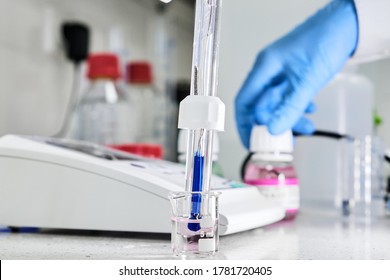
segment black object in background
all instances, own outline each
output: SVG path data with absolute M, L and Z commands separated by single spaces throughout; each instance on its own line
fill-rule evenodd
M 65 51 L 67 58 L 71 61 L 77 64 L 87 59 L 89 51 L 89 44 L 90 32 L 88 27 L 86 24 L 78 22 L 64 22 L 62 26 L 62 34 Z
M 80 98 L 79 94 L 80 86 L 80 80 L 82 77 L 81 63 L 87 59 L 89 52 L 90 30 L 86 24 L 79 22 L 64 22 L 61 27 L 61 33 L 66 56 L 74 65 L 74 75 L 72 89 L 62 122 L 59 131 L 52 136 L 61 138 L 65 137 L 69 129 L 73 113 Z
M 176 85 L 176 101 L 178 105 L 179 105 L 181 101 L 187 97 L 190 93 L 191 86 L 190 81 L 186 81 L 182 80 L 184 81 L 179 81 Z
M 354 141 L 354 137 L 344 134 L 342 134 L 335 132 L 319 130 L 317 130 L 312 134 L 307 135 L 305 134 L 301 134 L 294 132 L 293 131 L 293 135 L 297 137 L 308 136 L 316 136 L 321 137 L 332 138 L 336 140 L 340 140 L 343 139 L 350 141 Z
M 388 177 L 387 180 L 386 193 L 384 198 L 386 205 L 387 203 L 390 199 L 390 177 Z

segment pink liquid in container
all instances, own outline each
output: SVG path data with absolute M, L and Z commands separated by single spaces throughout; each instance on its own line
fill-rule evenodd
M 270 134 L 265 126 L 255 126 L 252 131 L 251 137 L 250 150 L 253 154 L 244 168 L 244 182 L 259 188 L 260 191 L 268 198 L 273 199 L 284 207 L 286 212 L 286 219 L 292 219 L 298 214 L 299 208 L 299 184 L 295 170 L 292 162 L 293 158 L 292 154 L 293 150 L 293 145 L 292 132 L 288 131 L 281 135 L 275 136 Z

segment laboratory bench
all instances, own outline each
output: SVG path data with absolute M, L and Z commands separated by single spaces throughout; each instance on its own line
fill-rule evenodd
M 370 214 L 360 215 L 342 216 L 339 211 L 331 206 L 304 205 L 298 217 L 294 220 L 281 222 L 261 228 L 226 236 L 220 237 L 220 253 L 210 258 L 217 259 L 231 259 L 235 260 L 246 259 L 343 259 L 390 259 L 390 216 L 386 215 L 384 209 L 376 210 Z M 0 259 L 112 259 L 116 260 L 125 259 L 177 259 L 171 253 L 170 234 L 132 233 L 60 230 L 42 229 L 38 231 L 12 232 L 3 229 L 0 233 Z

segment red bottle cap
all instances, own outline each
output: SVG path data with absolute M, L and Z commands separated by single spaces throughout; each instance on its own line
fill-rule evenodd
M 107 53 L 97 53 L 95 54 L 91 54 L 88 59 L 88 71 L 87 75 L 89 79 L 104 78 L 117 79 L 120 77 L 120 73 L 119 58 L 115 54 Z
M 131 62 L 126 65 L 127 81 L 128 83 L 133 84 L 150 84 L 153 82 L 152 67 L 150 63 L 146 62 Z
M 117 145 L 109 145 L 109 147 L 120 151 L 129 153 L 134 154 L 145 157 L 150 158 L 162 159 L 163 155 L 163 149 L 160 145 L 146 144 L 119 144 Z

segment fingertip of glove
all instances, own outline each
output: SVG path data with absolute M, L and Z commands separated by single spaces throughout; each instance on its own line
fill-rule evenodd
M 278 135 L 282 133 L 288 129 L 286 128 L 285 128 L 273 122 L 271 122 L 268 126 L 268 131 L 269 131 L 271 135 Z
M 255 121 L 257 125 L 262 125 L 266 124 L 270 121 L 271 117 L 270 113 L 266 111 L 260 111 L 256 112 L 255 113 Z
M 317 108 L 316 104 L 314 102 L 310 102 L 305 111 L 305 113 L 311 114 L 316 112 Z
M 299 133 L 299 134 L 310 135 L 314 133 L 316 129 L 314 125 L 310 120 L 306 119 L 301 119 L 298 123 L 298 124 L 294 126 L 293 131 Z

